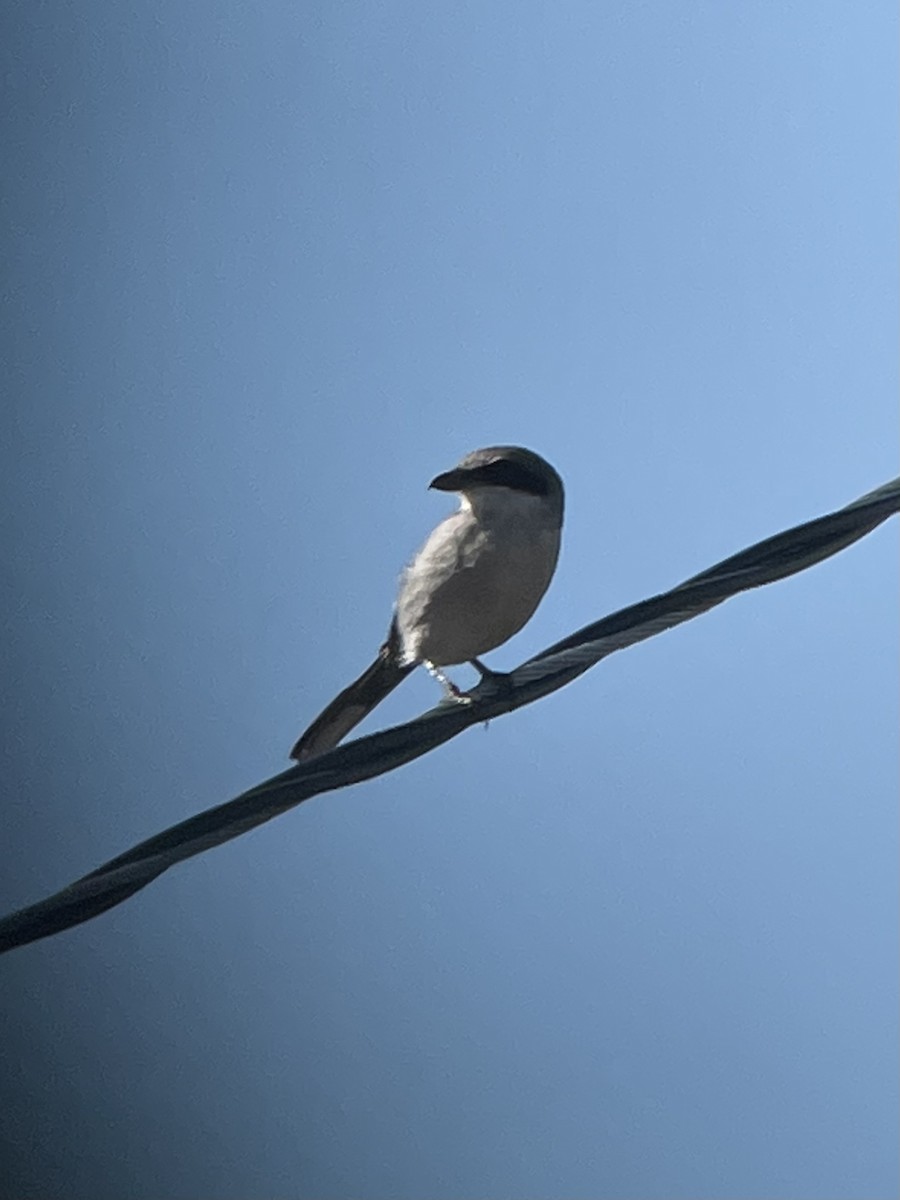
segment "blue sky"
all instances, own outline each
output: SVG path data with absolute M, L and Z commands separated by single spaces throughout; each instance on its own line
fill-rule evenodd
M 755 540 L 844 504 L 897 474 L 896 8 L 890 5 L 367 5 L 63 5 L 12 5 L 4 45 L 5 285 L 3 660 L 5 756 L 3 910 L 35 900 L 152 833 L 278 772 L 299 729 L 367 663 L 386 629 L 398 570 L 451 502 L 426 483 L 475 446 L 512 441 L 544 453 L 567 481 L 567 521 L 558 576 L 532 623 L 490 661 L 509 667 L 595 617 L 669 587 Z M 829 562 L 620 655 L 546 701 L 468 734 L 395 774 L 316 801 L 168 876 L 111 914 L 4 959 L 1 995 L 6 1046 L 0 1126 L 8 1196 L 71 1199 L 257 1197 L 872 1200 L 897 1194 L 897 527 L 887 526 Z M 434 684 L 418 672 L 377 711 L 367 729 L 411 716 L 434 702 Z

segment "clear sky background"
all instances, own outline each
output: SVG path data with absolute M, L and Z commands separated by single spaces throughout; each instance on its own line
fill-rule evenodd
M 3 134 L 3 824 L 0 908 L 33 902 L 138 841 L 281 770 L 295 735 L 370 659 L 386 629 L 398 569 L 452 502 L 425 485 L 472 447 L 510 441 L 542 452 L 565 477 L 569 507 L 560 569 L 535 620 L 489 661 L 507 668 L 594 618 L 669 587 L 756 540 L 846 503 L 897 474 L 896 6 L 892 3 L 463 3 L 48 3 L 5 6 Z M 890 1200 L 897 1192 L 898 531 L 895 521 L 827 563 L 615 657 L 550 699 L 462 737 L 392 776 L 321 798 L 172 872 L 112 913 L 1 960 L 3 1200 L 700 1200 Z M 375 714 L 370 729 L 431 706 L 436 688 L 420 671 Z

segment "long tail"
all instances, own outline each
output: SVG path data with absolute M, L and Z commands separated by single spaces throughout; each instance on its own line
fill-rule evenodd
M 336 696 L 300 737 L 291 751 L 290 758 L 303 761 L 334 747 L 383 699 L 400 683 L 413 668 L 414 664 L 404 665 L 400 663 L 395 631 L 392 627 L 388 640 L 381 648 L 375 661 L 352 683 Z

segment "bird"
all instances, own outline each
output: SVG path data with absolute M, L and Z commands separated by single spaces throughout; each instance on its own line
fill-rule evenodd
M 402 573 L 388 634 L 371 666 L 332 700 L 295 742 L 289 757 L 301 763 L 334 747 L 419 664 L 424 665 L 444 688 L 446 697 L 466 704 L 471 698 L 444 675 L 443 667 L 468 662 L 485 678 L 500 676 L 482 663 L 480 656 L 502 645 L 525 625 L 537 608 L 553 577 L 559 555 L 564 511 L 564 487 L 558 473 L 541 455 L 519 446 L 493 446 L 467 453 L 455 467 L 433 478 L 429 488 L 460 495 L 460 507 L 440 522 Z

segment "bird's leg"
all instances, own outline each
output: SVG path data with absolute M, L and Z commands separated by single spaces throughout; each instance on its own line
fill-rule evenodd
M 441 684 L 447 698 L 460 703 L 471 703 L 471 697 L 463 691 L 451 680 L 432 662 L 425 660 L 423 664 L 432 676 Z
M 495 692 L 500 693 L 508 691 L 511 687 L 510 676 L 507 672 L 498 672 L 489 668 L 476 657 L 468 661 L 480 675 L 481 679 L 478 690 L 480 692 L 483 686 L 488 694 Z
M 477 658 L 469 659 L 469 664 L 478 672 L 482 680 L 487 680 L 501 678 L 505 677 L 505 673 L 497 672 L 488 667 Z

